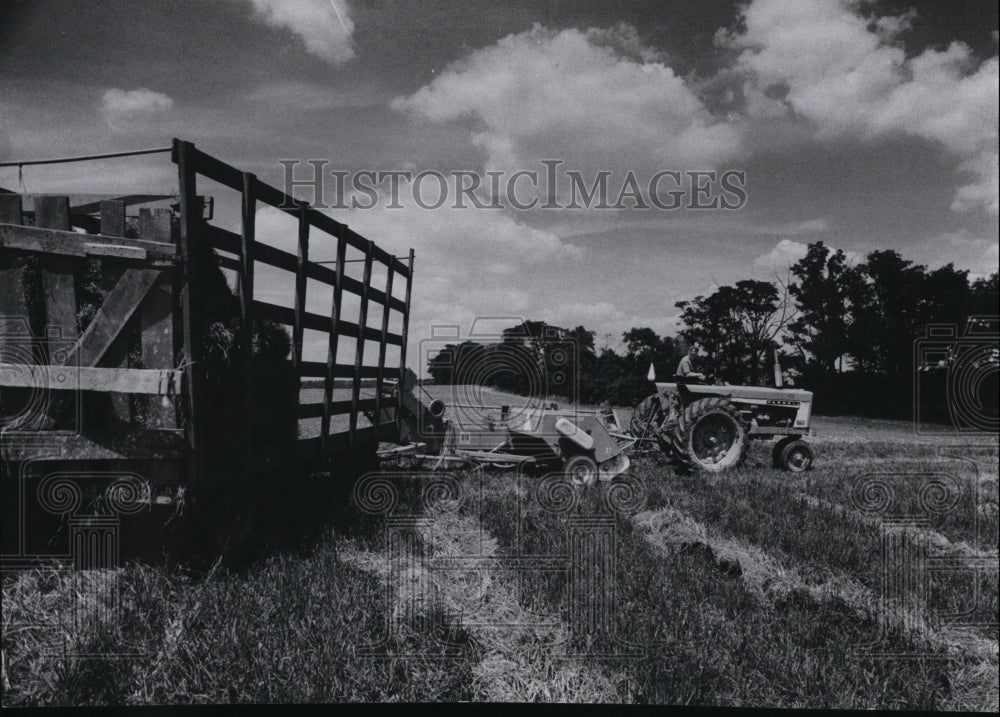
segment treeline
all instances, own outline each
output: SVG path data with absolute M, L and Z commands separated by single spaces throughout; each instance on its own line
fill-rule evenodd
M 634 327 L 623 333 L 624 353 L 595 346 L 595 333 L 581 326 L 569 329 L 531 320 L 505 330 L 498 342 L 449 344 L 429 360 L 428 371 L 435 383 L 488 385 L 504 391 L 594 404 L 633 405 L 654 390 L 646 377 L 651 362 L 659 380 L 669 380 L 691 343 L 701 345 L 701 366 L 712 381 L 749 385 L 775 385 L 775 356 L 779 357 L 783 383 L 807 388 L 815 392 L 817 412 L 909 417 L 915 409 L 930 420 L 948 420 L 948 374 L 954 378 L 955 362 L 975 353 L 976 390 L 986 402 L 996 395 L 996 323 L 970 322 L 970 318 L 1000 314 L 1000 290 L 997 273 L 970 282 L 968 274 L 950 264 L 931 271 L 906 259 L 894 250 L 870 252 L 864 261 L 851 265 L 844 254 L 819 242 L 809 245 L 806 256 L 791 267 L 785 281 L 742 280 L 703 296 L 677 303 L 683 328 L 674 336 L 659 336 L 649 327 Z M 942 334 L 923 341 L 929 326 L 952 326 L 954 340 Z

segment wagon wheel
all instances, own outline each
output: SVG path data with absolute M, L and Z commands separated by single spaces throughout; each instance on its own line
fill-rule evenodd
M 582 455 L 576 455 L 567 460 L 563 470 L 567 475 L 571 484 L 577 487 L 588 487 L 593 485 L 597 481 L 598 475 L 598 468 L 596 462 L 588 456 Z

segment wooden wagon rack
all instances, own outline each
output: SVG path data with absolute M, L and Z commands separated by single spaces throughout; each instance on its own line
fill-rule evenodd
M 267 320 L 286 326 L 291 340 L 290 362 L 297 382 L 322 380 L 322 399 L 303 403 L 301 389 L 294 408 L 296 422 L 320 420 L 319 434 L 274 445 L 254 439 L 260 411 L 242 410 L 233 434 L 243 476 L 289 469 L 301 474 L 324 472 L 359 455 L 374 457 L 379 442 L 398 434 L 398 418 L 379 426 L 359 426 L 359 415 L 387 416 L 391 393 L 384 389 L 404 376 L 414 255 L 412 249 L 403 261 L 319 210 L 197 149 L 192 143 L 175 139 L 170 154 L 179 174 L 177 194 L 83 197 L 0 193 L 0 387 L 8 405 L 0 417 L 0 459 L 6 466 L 41 461 L 137 461 L 150 467 L 141 473 L 152 483 L 198 488 L 216 479 L 208 469 L 218 417 L 207 411 L 212 387 L 203 356 L 208 274 L 220 268 L 235 274 L 239 334 L 235 342 L 241 396 L 248 408 L 268 376 L 253 376 L 254 321 Z M 258 207 L 273 207 L 295 219 L 295 252 L 285 251 L 257 239 L 255 223 Z M 213 223 L 212 198 L 198 194 L 202 179 L 238 194 L 241 227 L 235 232 Z M 282 306 L 256 290 L 255 271 L 264 265 L 294 274 L 294 298 Z M 98 260 L 102 280 L 110 287 L 97 310 L 81 318 L 80 298 Z M 26 256 L 39 268 L 43 306 L 31 306 L 21 279 Z M 326 337 L 326 361 L 303 360 L 304 332 L 319 332 Z M 325 285 L 333 298 L 324 314 L 306 310 L 309 282 Z M 108 418 L 96 421 L 81 408 L 94 393 L 106 396 Z M 337 362 L 339 338 L 355 339 L 354 361 Z M 335 251 L 336 263 L 311 260 L 318 246 Z M 353 294 L 360 303 L 356 316 L 346 316 L 344 295 Z M 350 398 L 334 399 L 335 382 L 350 381 Z M 361 279 L 345 274 L 348 261 L 364 261 Z M 382 305 L 380 324 L 369 326 L 369 304 Z M 337 416 L 347 416 L 347 430 L 331 430 Z M 386 365 L 389 346 L 398 347 L 398 361 Z M 372 384 L 372 397 L 362 397 L 362 384 Z M 402 329 L 390 332 L 393 311 Z M 385 279 L 375 285 L 373 267 Z M 348 252 L 360 253 L 361 259 L 348 259 Z

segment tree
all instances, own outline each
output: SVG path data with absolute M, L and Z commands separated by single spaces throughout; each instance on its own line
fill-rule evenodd
M 492 348 L 491 358 L 495 359 L 500 387 L 522 395 L 557 395 L 572 401 L 578 400 L 578 392 L 585 368 L 591 365 L 596 358 L 594 351 L 594 333 L 581 326 L 571 330 L 544 322 L 527 320 L 502 332 L 501 342 Z
M 869 252 L 865 262 L 857 266 L 858 278 L 848 289 L 851 296 L 854 322 L 849 331 L 849 349 L 856 362 L 858 370 L 871 371 L 894 376 L 907 375 L 912 367 L 913 343 L 932 316 L 932 307 L 928 292 L 930 286 L 923 266 L 915 265 L 893 250 Z
M 848 332 L 852 323 L 850 298 L 859 276 L 857 271 L 847 266 L 846 254 L 841 250 L 832 253 L 821 241 L 808 245 L 807 255 L 791 267 L 790 271 L 798 280 L 788 285 L 788 291 L 795 299 L 799 315 L 789 324 L 790 341 L 804 355 L 810 357 L 825 373 L 832 374 L 838 370 L 837 362 L 849 349 Z
M 922 313 L 926 314 L 921 319 L 931 322 L 961 325 L 970 313 L 970 303 L 971 293 L 968 278 L 968 271 L 955 269 L 954 264 L 950 263 L 937 269 L 924 273 L 922 297 Z
M 623 334 L 623 340 L 626 346 L 627 356 L 637 363 L 644 363 L 652 360 L 662 345 L 661 340 L 653 330 L 647 327 L 633 328 Z
M 1000 274 L 995 272 L 988 277 L 975 279 L 970 288 L 969 309 L 971 315 L 1000 315 Z
M 465 341 L 459 344 L 447 344 L 436 354 L 428 360 L 427 370 L 436 384 L 441 385 L 447 385 L 457 382 L 469 382 L 469 376 L 476 375 L 486 356 L 487 347 L 480 343 L 469 341 Z
M 699 342 L 708 351 L 714 376 L 736 383 L 761 384 L 765 376 L 763 369 L 767 362 L 767 353 L 778 346 L 776 339 L 792 318 L 789 295 L 770 282 L 749 279 L 739 281 L 733 286 L 723 286 L 707 297 L 698 296 L 693 302 L 679 302 L 675 305 L 682 310 L 681 320 L 687 328 L 681 333 L 687 341 Z

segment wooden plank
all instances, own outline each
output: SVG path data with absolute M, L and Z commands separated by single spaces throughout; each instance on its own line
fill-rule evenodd
M 15 236 L 8 239 L 0 237 L 0 247 L 17 250 L 38 252 L 42 253 L 81 258 L 92 257 L 109 257 L 130 260 L 146 260 L 148 255 L 145 249 L 123 245 L 115 245 L 87 242 L 83 235 L 73 233 L 72 238 L 50 238 L 39 240 L 31 237 Z
M 353 400 L 337 401 L 326 404 L 321 402 L 302 404 L 297 407 L 297 418 L 301 419 L 322 417 L 325 406 L 329 406 L 330 415 L 335 415 L 347 413 L 354 411 L 367 411 L 376 410 L 376 402 L 375 398 L 360 399 L 356 404 Z M 260 416 L 260 418 L 265 420 L 274 418 L 270 416 Z
M 241 419 L 241 455 L 248 456 L 253 442 L 253 424 L 252 417 L 255 404 L 254 398 L 253 365 L 253 326 L 254 318 L 253 303 L 254 283 L 256 196 L 255 189 L 256 179 L 253 174 L 245 173 L 243 177 L 243 187 L 241 213 L 241 228 L 238 281 L 241 321 L 241 351 L 243 360 L 242 389 L 244 404 Z
M 158 242 L 151 242 L 118 237 L 112 237 L 13 225 L 0 225 L 0 248 L 6 248 L 60 255 L 70 257 L 106 256 L 119 258 L 167 262 L 173 261 L 176 257 L 174 246 Z
M 90 391 L 161 396 L 180 395 L 181 372 L 173 370 L 136 369 L 132 368 L 60 366 L 0 363 L 0 386 L 73 391 Z
M 100 202 L 100 234 L 107 236 L 118 237 L 123 237 L 125 233 L 126 222 L 125 221 L 125 205 L 124 201 L 118 200 L 105 200 Z
M 99 203 L 100 211 L 100 222 L 99 233 L 105 236 L 114 237 L 124 237 L 126 225 L 125 210 L 125 202 L 120 200 L 104 200 Z M 131 332 L 123 331 L 109 349 L 105 362 L 107 366 L 115 366 L 121 368 L 129 368 L 129 340 Z M 110 396 L 111 410 L 112 414 L 119 424 L 131 424 L 133 420 L 132 405 L 132 396 L 117 394 Z M 140 253 L 139 258 L 144 259 L 146 255 L 144 250 L 136 248 L 132 250 Z
M 178 196 L 174 194 L 145 195 L 141 194 L 67 194 L 71 216 L 92 214 L 101 212 L 101 203 L 108 201 L 120 202 L 126 208 L 146 207 L 151 208 L 156 206 L 169 208 L 171 204 L 177 204 Z M 38 199 L 53 195 L 42 193 L 29 193 L 24 195 L 26 201 L 24 205 L 34 207 Z
M 154 209 L 141 209 L 139 215 L 138 231 L 139 239 L 158 243 L 164 245 L 173 246 L 173 221 L 174 213 L 168 208 L 156 208 Z
M 373 246 L 373 259 L 385 265 L 393 266 L 396 272 L 408 277 L 409 273 L 407 266 L 398 259 L 379 247 Z M 369 240 L 345 226 L 345 234 L 348 241 L 354 247 L 365 251 L 365 244 Z M 329 216 L 316 212 L 317 216 L 316 219 L 318 228 L 323 228 L 323 223 L 336 221 Z
M 218 262 L 220 268 L 234 271 L 237 276 L 237 280 L 239 280 L 240 274 L 242 267 L 240 260 L 236 258 L 230 257 L 217 253 L 216 255 Z
M 203 233 L 204 239 L 214 248 L 233 254 L 240 254 L 241 236 L 238 234 L 213 225 L 205 224 Z
M 175 430 L 122 429 L 105 433 L 91 434 L 71 434 L 55 433 L 44 437 L 45 450 L 50 451 L 61 460 L 180 459 L 184 454 L 183 432 Z M 39 439 L 37 434 L 5 434 L 4 440 L 0 445 L 0 458 L 7 461 L 17 462 L 37 459 L 39 455 Z
M 43 290 L 46 316 L 46 332 L 57 331 L 62 339 L 68 339 L 77 335 L 76 309 L 73 263 L 65 258 L 57 256 L 46 256 L 41 261 Z M 68 197 L 63 196 L 46 196 L 37 198 L 35 205 L 35 218 L 36 226 L 43 229 L 70 230 Z
M 374 242 L 369 241 L 365 254 L 365 258 L 363 278 L 363 284 L 365 291 L 361 298 L 359 313 L 359 331 L 360 337 L 356 340 L 355 363 L 355 373 L 352 386 L 352 408 L 349 420 L 349 431 L 352 448 L 355 448 L 355 435 L 357 427 L 359 394 L 360 388 L 360 371 L 363 361 L 367 323 L 368 304 L 367 291 L 370 285 L 374 250 Z
M 406 373 L 406 360 L 408 333 L 414 258 L 414 250 L 410 249 L 408 257 L 408 270 L 406 276 L 406 284 L 401 334 L 399 371 L 400 385 L 397 391 L 396 430 L 397 435 L 401 435 L 401 425 L 403 409 L 403 397 L 404 393 L 402 383 Z
M 309 361 L 303 361 L 301 368 L 303 377 L 322 378 L 326 376 L 328 367 L 325 362 Z M 355 374 L 355 369 L 353 365 L 341 364 L 334 364 L 333 369 L 333 378 L 352 378 Z M 360 375 L 362 379 L 378 379 L 378 366 L 365 365 L 360 368 Z M 394 380 L 398 378 L 398 369 L 394 367 L 385 367 L 383 373 L 383 378 Z
M 259 317 L 270 320 L 290 326 L 294 326 L 295 320 L 294 309 L 261 301 L 254 301 L 253 306 L 256 313 Z M 303 312 L 301 318 L 304 328 L 319 331 L 330 332 L 331 324 L 328 320 L 315 313 Z M 360 338 L 362 334 L 361 328 L 356 324 L 341 319 L 337 324 L 336 333 L 355 338 Z M 381 331 L 372 327 L 365 327 L 363 334 L 366 340 L 381 341 Z M 386 339 L 388 344 L 402 345 L 402 335 L 388 333 Z
M 173 271 L 164 271 L 156 280 L 139 308 L 139 320 L 142 364 L 145 369 L 169 369 L 174 366 L 173 309 Z M 139 238 L 170 244 L 173 238 L 173 212 L 168 208 L 143 209 L 139 213 Z M 147 399 L 144 404 L 145 424 L 147 428 L 176 428 L 176 406 L 169 400 Z
M 92 366 L 97 364 L 104 356 L 111 344 L 137 309 L 162 272 L 157 269 L 128 269 L 108 294 L 87 329 L 77 342 L 69 359 L 83 366 Z
M 368 251 L 368 240 L 331 217 L 263 182 L 257 182 L 257 199 L 298 218 L 303 206 L 306 207 L 306 216 L 310 225 L 325 232 L 333 237 L 342 238 L 351 246 L 362 251 Z M 214 180 L 237 191 L 242 191 L 242 176 L 239 170 L 219 160 L 196 149 L 191 145 L 191 160 L 197 171 Z M 407 266 L 377 246 L 372 248 L 373 259 L 382 263 L 395 266 L 395 271 L 409 277 Z
M 329 407 L 332 397 L 332 391 L 335 374 L 338 347 L 339 331 L 342 303 L 342 290 L 346 252 L 346 242 L 338 236 L 335 282 L 333 290 L 328 339 L 328 351 L 324 384 L 324 410 L 321 423 L 321 450 L 324 463 L 328 463 L 332 457 L 331 447 L 328 441 L 329 437 L 330 415 Z
M 298 265 L 296 256 L 266 244 L 258 243 L 256 251 L 256 261 L 290 272 L 297 272 Z M 212 246 L 232 254 L 238 254 L 240 250 L 239 235 L 211 225 L 206 225 L 207 237 Z M 327 266 L 309 261 L 306 265 L 306 276 L 331 286 L 336 286 L 336 271 Z M 387 297 L 386 293 L 374 287 L 369 287 L 367 294 L 369 299 L 384 305 L 388 303 L 394 310 L 403 311 L 405 303 L 400 299 Z M 360 296 L 365 291 L 362 282 L 349 276 L 343 276 L 343 290 Z
M 306 305 L 306 291 L 307 287 L 306 266 L 308 262 L 309 227 L 306 212 L 306 205 L 302 205 L 299 217 L 296 266 L 295 301 L 294 305 L 295 319 L 293 334 L 293 366 L 298 376 L 302 357 L 304 328 L 302 318 Z
M 35 227 L 63 230 L 69 230 L 70 226 L 69 215 L 69 198 L 64 195 L 47 195 L 37 197 L 35 201 Z
M 172 160 L 177 164 L 180 195 L 180 230 L 178 238 L 178 249 L 183 261 L 183 270 L 180 277 L 180 302 L 182 313 L 183 350 L 188 382 L 186 435 L 189 449 L 188 481 L 195 489 L 204 478 L 201 469 L 204 460 L 199 450 L 202 444 L 203 418 L 201 411 L 204 386 L 204 374 L 201 343 L 203 327 L 199 289 L 202 284 L 203 268 L 199 262 L 195 242 L 199 240 L 198 232 L 202 224 L 200 207 L 197 198 L 196 151 L 193 144 L 174 139 L 173 143 Z
M 158 269 L 128 269 L 110 292 L 86 329 L 62 363 L 66 365 L 75 365 L 83 367 L 94 366 L 104 357 L 161 273 Z M 51 429 L 65 409 L 70 398 L 64 392 L 53 397 L 42 423 L 43 429 Z
M 130 366 L 130 350 L 140 342 L 140 332 L 133 322 L 129 322 L 114 339 L 100 362 L 105 366 L 124 369 Z M 115 393 L 110 396 L 111 417 L 115 420 L 109 428 L 133 424 L 133 407 L 138 410 L 139 406 L 133 406 L 133 397 Z M 104 267 L 105 271 L 115 272 L 119 281 L 124 273 L 119 266 Z
M 22 196 L 19 194 L 0 193 L 0 223 L 19 225 L 23 223 L 23 213 Z
M 380 423 L 381 411 L 381 402 L 384 380 L 387 341 L 389 334 L 388 327 L 389 329 L 390 308 L 383 306 L 381 336 L 379 343 L 379 353 L 377 369 L 376 394 L 376 406 L 375 411 L 376 419 L 376 423 Z M 386 288 L 385 292 L 387 296 L 391 296 L 393 287 L 394 273 L 394 268 L 390 265 L 387 270 Z
M 72 260 L 62 256 L 48 255 L 41 258 L 42 281 L 45 310 L 46 336 L 50 338 L 46 363 L 55 363 L 56 346 L 77 335 L 76 305 L 74 281 L 74 265 Z M 38 228 L 68 231 L 70 227 L 69 216 L 69 201 L 67 196 L 47 196 L 37 198 L 35 202 L 35 223 Z M 52 428 L 73 397 L 65 392 L 52 395 L 44 413 L 40 417 L 44 429 Z
M 10 333 L 13 329 L 6 324 L 16 322 L 28 331 L 28 315 L 27 300 L 21 281 L 22 268 L 19 264 L 17 253 L 10 251 L 0 250 L 0 320 L 4 320 L 4 325 L 0 327 L 0 357 L 6 356 L 14 350 L 6 349 L 7 342 L 13 338 Z M 0 194 L 0 223 L 18 225 L 22 223 L 22 199 L 20 194 Z M 14 339 L 13 345 L 24 344 L 24 338 Z M 0 242 L 0 249 L 4 248 Z

